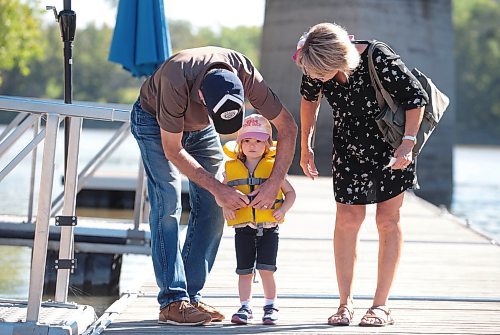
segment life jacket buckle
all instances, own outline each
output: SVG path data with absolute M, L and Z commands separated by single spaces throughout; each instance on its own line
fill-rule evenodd
M 258 224 L 257 227 L 257 232 L 256 236 L 263 236 L 264 227 L 263 224 Z

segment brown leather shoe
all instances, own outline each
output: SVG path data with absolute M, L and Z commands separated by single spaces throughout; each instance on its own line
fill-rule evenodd
M 224 320 L 225 316 L 213 307 L 203 302 L 199 301 L 200 302 L 195 302 L 191 304 L 199 310 L 199 311 L 207 313 L 211 315 L 211 321 L 214 322 L 219 322 Z
M 158 323 L 176 325 L 194 326 L 199 325 L 209 324 L 212 318 L 210 314 L 201 311 L 196 308 L 187 301 L 182 300 L 173 302 L 168 305 L 160 311 Z

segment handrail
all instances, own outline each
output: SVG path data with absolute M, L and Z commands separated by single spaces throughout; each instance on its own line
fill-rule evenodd
M 41 178 L 35 227 L 35 235 L 33 243 L 33 254 L 30 274 L 29 295 L 26 322 L 38 322 L 42 296 L 48 242 L 49 220 L 56 208 L 51 208 L 54 203 L 52 199 L 55 153 L 60 120 L 66 117 L 72 118 L 69 134 L 69 151 L 63 196 L 63 216 L 74 216 L 75 211 L 76 195 L 81 186 L 110 155 L 129 134 L 129 111 L 125 109 L 77 104 L 66 104 L 59 101 L 50 101 L 18 97 L 0 96 L 0 110 L 29 114 L 16 117 L 0 136 L 0 154 L 4 153 L 16 142 L 19 137 L 30 129 L 34 129 L 33 139 L 0 171 L 0 181 L 17 166 L 20 161 L 33 151 L 32 158 L 30 192 L 34 191 L 34 172 L 36 165 L 36 149 L 38 144 L 44 140 Z M 93 119 L 107 121 L 118 121 L 124 123 L 109 142 L 99 151 L 94 159 L 78 174 L 78 162 L 81 126 L 83 119 Z M 61 234 L 59 259 L 70 259 L 74 257 L 74 240 L 73 227 L 61 227 Z M 70 269 L 58 269 L 55 300 L 66 304 Z M 144 192 L 144 181 L 140 180 L 137 184 L 136 192 L 141 196 Z M 144 204 L 144 197 L 138 196 L 135 204 L 140 212 Z M 44 129 L 39 130 L 40 116 L 46 117 L 46 124 Z M 28 222 L 31 222 L 32 204 L 28 210 Z M 133 221 L 140 221 L 142 217 L 135 212 Z M 139 222 L 135 222 L 134 230 L 138 230 Z M 139 171 L 139 176 L 143 176 L 143 171 Z M 34 198 L 30 195 L 31 204 Z
M 82 117 L 86 119 L 90 119 L 106 121 L 112 121 L 129 122 L 130 111 L 118 108 L 102 107 L 79 104 L 66 104 L 60 101 L 49 101 L 30 98 L 14 97 L 0 95 L 0 110 L 19 112 L 25 112 L 37 114 L 57 114 L 63 117 Z

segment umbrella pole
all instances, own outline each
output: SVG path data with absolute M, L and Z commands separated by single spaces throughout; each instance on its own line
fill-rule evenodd
M 52 10 L 54 14 L 55 20 L 59 23 L 61 35 L 64 45 L 64 102 L 68 104 L 72 104 L 72 42 L 73 44 L 76 28 L 76 13 L 71 8 L 71 0 L 64 0 L 64 9 L 58 13 L 55 6 L 46 6 L 46 10 Z M 69 137 L 69 118 L 65 118 L 65 153 L 64 157 L 65 171 L 66 171 L 67 158 L 68 154 L 68 148 L 67 141 Z
M 71 10 L 71 0 L 64 0 L 64 9 L 59 14 L 59 23 L 61 32 L 61 36 L 64 44 L 64 102 L 68 104 L 72 104 L 72 44 L 74 40 L 76 25 L 76 13 Z M 69 138 L 69 126 L 70 118 L 66 117 L 65 120 L 65 171 L 66 167 L 68 154 L 68 145 L 67 141 Z

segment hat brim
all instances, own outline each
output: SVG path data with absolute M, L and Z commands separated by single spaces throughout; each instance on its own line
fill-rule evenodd
M 238 114 L 231 119 L 227 120 L 221 119 L 219 115 L 213 115 L 212 119 L 214 127 L 217 133 L 226 135 L 227 134 L 231 134 L 237 132 L 242 126 L 244 115 L 244 111 L 245 110 L 241 109 Z
M 266 141 L 270 138 L 269 134 L 264 133 L 260 132 L 248 132 L 246 133 L 240 134 L 237 139 L 238 143 L 239 142 L 244 139 L 253 138 L 262 141 Z

